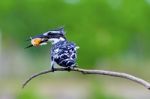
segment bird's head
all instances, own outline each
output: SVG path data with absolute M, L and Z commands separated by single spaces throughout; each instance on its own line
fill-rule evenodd
M 52 42 L 50 43 L 54 44 L 60 41 L 66 40 L 65 36 L 63 35 L 65 35 L 64 28 L 60 27 L 62 28 L 60 28 L 53 30 L 48 31 L 42 34 L 35 36 L 29 38 L 31 39 L 27 39 L 31 41 L 31 45 L 27 46 L 26 48 L 32 47 L 33 46 L 37 47 L 40 46 L 45 45 L 49 42 Z

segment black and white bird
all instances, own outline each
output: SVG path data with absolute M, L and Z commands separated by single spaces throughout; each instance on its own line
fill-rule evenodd
M 28 48 L 33 46 L 37 47 L 40 46 L 45 45 L 49 42 L 53 43 L 52 44 L 52 46 L 50 51 L 51 67 L 51 68 L 54 72 L 55 63 L 58 64 L 58 65 L 69 69 L 72 68 L 76 67 L 77 63 L 76 65 L 77 53 L 77 49 L 79 48 L 75 43 L 71 42 L 68 41 L 65 36 L 64 28 L 59 28 L 57 29 L 48 31 L 42 34 L 32 37 L 30 37 L 31 43 L 32 44 L 25 48 Z

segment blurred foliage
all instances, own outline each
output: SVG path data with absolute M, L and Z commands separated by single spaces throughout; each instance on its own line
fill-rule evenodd
M 93 85 L 91 86 L 91 96 L 89 97 L 89 99 L 123 99 L 123 97 L 119 97 L 119 96 L 111 95 L 111 94 L 106 93 L 105 89 L 103 88 L 103 86 L 99 86 L 99 82 L 97 82 L 97 81 L 93 82 Z M 99 86 L 99 87 L 98 86 Z
M 66 29 L 68 40 L 76 42 L 80 46 L 79 53 L 78 58 L 79 56 L 78 62 L 79 64 L 87 67 L 88 66 L 96 65 L 96 62 L 104 58 L 112 58 L 116 55 L 126 53 L 133 53 L 137 56 L 142 58 L 149 57 L 149 52 L 150 48 L 149 45 L 150 27 L 149 22 L 150 24 L 149 16 L 150 4 L 149 0 L 138 0 L 140 1 L 134 0 L 20 0 L 2 0 L 0 3 L 0 28 L 3 34 L 3 38 L 4 43 L 11 46 L 13 42 L 14 43 L 21 47 L 21 48 L 25 46 L 25 39 L 29 38 L 29 36 L 32 36 L 60 26 L 65 26 L 65 31 Z M 49 52 L 45 49 L 41 48 L 40 52 L 31 50 L 31 54 L 37 53 L 41 54 L 45 53 L 46 54 Z
M 24 91 L 16 95 L 16 99 L 48 99 L 45 97 L 44 97 L 35 90 L 34 90 L 30 88 L 30 89 Z M 50 96 L 49 98 L 50 99 Z

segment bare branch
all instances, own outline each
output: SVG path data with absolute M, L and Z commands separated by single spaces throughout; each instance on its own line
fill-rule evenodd
M 89 70 L 78 68 L 74 68 L 69 71 L 74 71 L 79 72 L 85 74 L 91 74 L 106 75 L 116 77 L 118 77 L 128 79 L 135 82 L 140 84 L 144 86 L 146 88 L 150 90 L 150 83 L 149 83 L 146 81 L 142 79 L 131 75 L 126 73 L 118 72 L 111 71 L 101 70 Z M 43 71 L 39 73 L 32 75 L 29 79 L 25 81 L 22 87 L 23 88 L 34 78 L 38 77 L 38 76 L 52 72 L 54 72 L 51 70 L 47 70 Z M 69 70 L 65 68 L 55 68 L 54 71 L 67 71 Z

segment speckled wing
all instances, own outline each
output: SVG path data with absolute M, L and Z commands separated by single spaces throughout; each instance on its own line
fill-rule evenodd
M 71 42 L 63 41 L 64 42 L 60 42 L 56 44 L 52 47 L 51 54 L 51 56 L 55 62 L 59 65 L 65 67 L 69 67 L 77 65 L 76 64 L 77 52 L 77 48 L 76 44 Z

